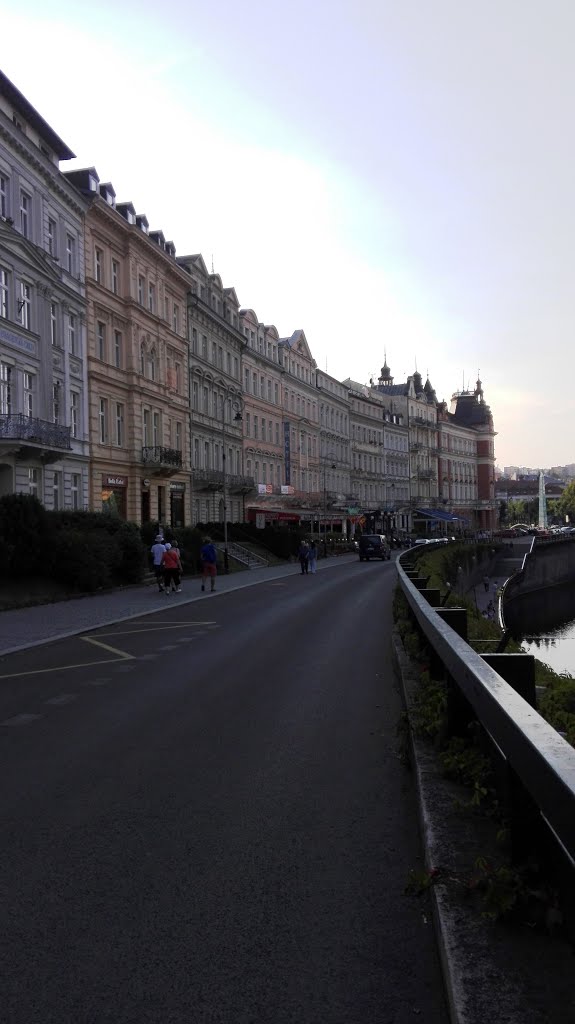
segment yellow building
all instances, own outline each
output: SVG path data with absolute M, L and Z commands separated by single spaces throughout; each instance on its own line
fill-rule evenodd
M 90 507 L 97 511 L 109 509 L 134 522 L 157 521 L 160 525 L 177 527 L 190 524 L 188 353 L 186 312 L 189 277 L 177 264 L 174 243 L 166 241 L 161 231 L 150 232 L 146 216 L 137 213 L 132 203 L 118 203 L 111 183 L 101 183 L 94 168 L 70 172 L 67 179 L 90 200 L 85 225 L 90 461 Z

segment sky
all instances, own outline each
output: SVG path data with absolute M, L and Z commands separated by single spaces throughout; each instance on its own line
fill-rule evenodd
M 572 0 L 484 0 L 480 5 L 451 0 L 247 0 L 138 2 L 100 0 L 95 4 L 0 0 L 0 67 L 77 155 L 61 169 L 95 165 L 102 181 L 112 181 L 119 201 L 129 201 L 176 245 L 177 255 L 199 252 L 247 307 L 285 336 L 303 327 L 317 365 L 337 378 L 368 382 L 387 360 L 397 384 L 418 368 L 447 402 L 455 391 L 474 387 L 478 373 L 494 417 L 496 463 L 541 468 L 574 463 L 575 293 L 573 264 L 575 214 L 573 110 L 575 5 Z

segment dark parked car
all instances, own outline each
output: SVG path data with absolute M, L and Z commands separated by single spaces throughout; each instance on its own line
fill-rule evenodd
M 379 558 L 382 560 L 390 560 L 390 548 L 385 535 L 364 535 L 359 538 L 359 557 L 360 561 L 369 560 L 372 558 Z

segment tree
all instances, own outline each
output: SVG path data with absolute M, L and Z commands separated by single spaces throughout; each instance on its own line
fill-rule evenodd
M 526 507 L 524 501 L 516 499 L 510 499 L 508 502 L 508 523 L 511 525 L 525 521 L 526 513 Z
M 570 523 L 575 523 L 575 481 L 570 482 L 563 492 L 563 493 L 557 502 L 557 509 L 563 521 L 568 515 Z

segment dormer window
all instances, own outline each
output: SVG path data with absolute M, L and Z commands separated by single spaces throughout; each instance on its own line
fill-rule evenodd
M 88 187 L 91 192 L 98 192 L 99 183 L 97 179 L 94 175 L 90 174 L 88 177 Z

